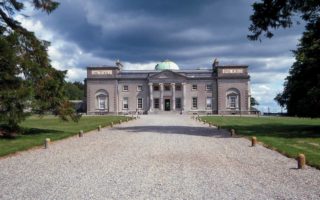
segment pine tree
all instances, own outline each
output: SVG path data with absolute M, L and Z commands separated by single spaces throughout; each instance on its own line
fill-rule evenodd
M 48 111 L 55 113 L 65 120 L 69 117 L 74 120 L 78 120 L 78 117 L 64 96 L 65 75 L 67 71 L 60 71 L 53 68 L 48 57 L 47 50 L 49 42 L 37 39 L 33 32 L 28 31 L 17 21 L 12 16 L 24 8 L 24 3 L 17 0 L 0 1 L 0 65 L 1 69 L 0 74 L 0 116 L 1 124 L 4 124 L 2 132 L 11 134 L 19 130 L 19 124 L 28 114 L 28 108 L 39 114 L 43 114 Z M 51 0 L 33 0 L 32 3 L 36 9 L 49 13 L 58 7 L 58 3 Z

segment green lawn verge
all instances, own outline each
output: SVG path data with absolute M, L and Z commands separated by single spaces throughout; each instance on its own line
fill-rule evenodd
M 299 118 L 281 117 L 249 117 L 205 116 L 200 118 L 202 119 L 220 126 L 225 129 L 230 129 L 232 128 L 236 130 L 236 134 L 247 137 L 256 136 L 258 140 L 268 147 L 272 148 L 289 157 L 296 158 L 299 153 L 304 153 L 306 156 L 308 164 L 317 168 L 320 169 L 320 119 Z
M 53 116 L 46 116 L 41 118 L 33 116 L 26 119 L 21 125 L 24 133 L 20 135 L 13 139 L 6 139 L 0 137 L 0 156 L 4 156 L 19 151 L 26 150 L 35 146 L 43 145 L 45 138 L 49 138 L 53 141 L 58 140 L 72 136 L 78 134 L 79 130 L 86 132 L 96 129 L 100 125 L 103 127 L 107 126 L 112 123 L 110 122 L 117 123 L 121 120 L 125 120 L 127 118 L 123 116 L 82 116 L 79 122 L 68 122 L 62 121 L 58 118 Z

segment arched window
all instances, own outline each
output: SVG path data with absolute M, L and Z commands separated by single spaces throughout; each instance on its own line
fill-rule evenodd
M 239 110 L 240 102 L 240 93 L 238 89 L 232 88 L 230 89 L 226 92 L 226 98 L 227 96 L 226 102 L 227 104 L 226 105 L 227 109 L 235 110 Z
M 98 90 L 96 93 L 96 109 L 104 111 L 108 111 L 108 93 L 104 90 Z

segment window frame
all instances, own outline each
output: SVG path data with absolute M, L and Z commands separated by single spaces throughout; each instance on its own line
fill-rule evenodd
M 175 90 L 177 91 L 181 91 L 182 89 L 182 85 L 178 84 L 175 86 Z
M 154 105 L 154 109 L 160 109 L 160 99 L 158 98 L 154 98 L 153 105 L 154 103 L 153 107 Z M 156 105 L 157 102 L 157 107 Z
M 137 98 L 137 109 L 141 110 L 142 108 L 143 110 L 143 98 Z M 140 103 L 139 104 L 139 100 L 141 100 L 141 107 L 139 107 Z
M 143 85 L 138 85 L 137 87 L 137 91 L 140 91 L 138 92 L 143 91 Z
M 123 97 L 123 99 L 122 106 L 123 110 L 128 110 L 129 108 L 129 98 L 127 97 Z M 126 105 L 125 103 L 126 100 Z
M 206 84 L 206 91 L 212 91 L 213 87 L 212 84 Z M 209 85 L 209 89 L 208 87 Z
M 182 102 L 180 97 L 179 97 L 175 99 L 175 108 L 178 109 L 182 109 Z
M 153 91 L 160 91 L 160 86 L 158 85 L 153 85 Z M 157 89 L 156 90 L 156 88 L 157 88 Z
M 206 97 L 206 109 L 212 109 L 212 105 L 213 101 L 212 97 Z M 210 100 L 210 104 L 208 104 L 208 98 Z M 211 106 L 208 106 L 209 105 Z
M 191 89 L 192 91 L 196 91 L 198 89 L 198 85 L 196 84 L 192 84 Z
M 198 97 L 192 97 L 192 109 L 198 109 Z M 194 106 L 194 103 L 196 103 L 196 106 Z M 193 101 L 196 100 L 196 102 Z
M 127 85 L 123 85 L 122 90 L 124 92 L 128 92 L 129 90 L 129 86 Z M 126 88 L 128 89 L 125 89 Z

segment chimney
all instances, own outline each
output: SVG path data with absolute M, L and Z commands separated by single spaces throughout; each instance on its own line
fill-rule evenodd
M 212 67 L 214 68 L 218 66 L 219 66 L 219 62 L 217 58 L 215 58 L 213 62 Z
M 120 68 L 118 69 L 121 70 L 123 69 L 123 66 L 119 59 L 117 59 L 116 63 L 116 67 Z

